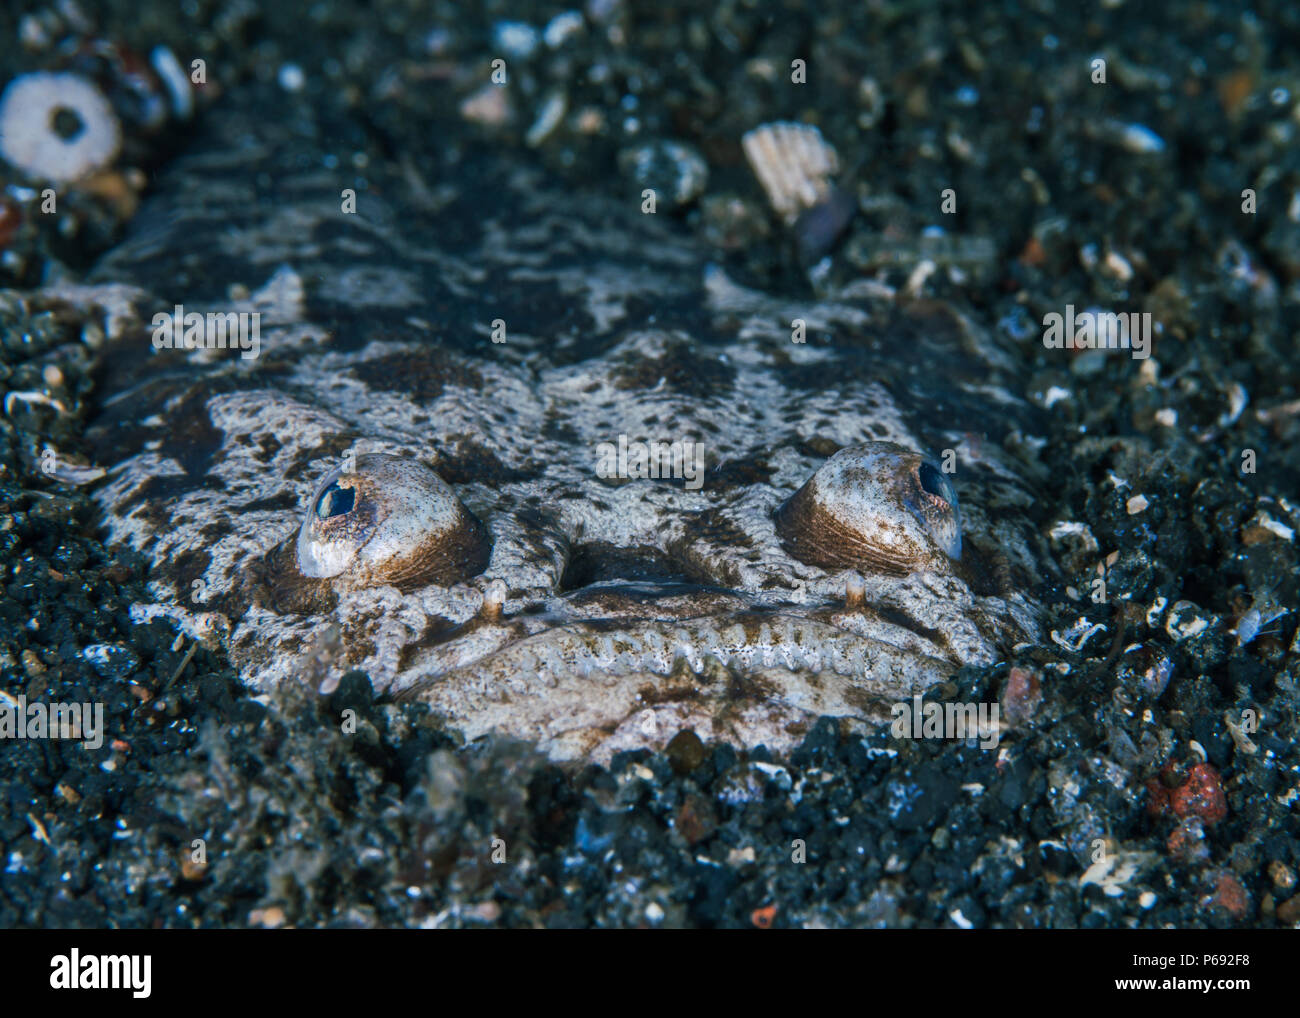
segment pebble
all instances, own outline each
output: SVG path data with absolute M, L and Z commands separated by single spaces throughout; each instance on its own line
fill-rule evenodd
M 625 149 L 619 155 L 619 166 L 639 191 L 646 188 L 654 190 L 658 201 L 663 201 L 669 209 L 685 207 L 703 194 L 708 182 L 708 165 L 696 149 L 684 143 L 668 140 L 642 143 Z

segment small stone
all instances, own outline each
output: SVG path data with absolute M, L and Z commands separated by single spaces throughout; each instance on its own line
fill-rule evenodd
M 127 680 L 136 674 L 140 664 L 139 658 L 129 647 L 119 644 L 94 644 L 83 649 L 82 655 L 98 674 L 105 678 L 121 680 Z
M 1033 717 L 1042 701 L 1041 683 L 1037 675 L 1030 670 L 1013 667 L 1009 672 L 1003 695 L 1003 707 L 1010 723 L 1023 723 Z
M 1214 892 L 1202 903 L 1208 907 L 1221 909 L 1234 919 L 1244 918 L 1249 912 L 1250 901 L 1248 893 L 1237 877 L 1231 873 L 1226 871 L 1218 874 L 1215 880 Z
M 1112 250 L 1107 252 L 1103 264 L 1105 273 L 1121 282 L 1127 282 L 1132 279 L 1134 271 L 1128 260 L 1118 253 Z
M 619 156 L 619 166 L 638 190 L 649 189 L 669 208 L 680 208 L 691 203 L 703 193 L 708 181 L 708 167 L 703 157 L 692 147 L 681 142 L 660 140 L 638 145 L 623 150 Z
M 1170 793 L 1170 804 L 1173 811 L 1179 817 L 1197 816 L 1209 824 L 1217 823 L 1226 817 L 1228 813 L 1226 797 L 1218 771 L 1208 763 L 1199 763 L 1191 768 L 1186 780 Z
M 1140 513 L 1147 509 L 1149 505 L 1147 498 L 1143 495 L 1139 494 L 1128 499 L 1126 503 L 1126 507 L 1128 515 L 1135 515 Z
M 728 853 L 727 864 L 731 867 L 735 868 L 747 864 L 753 863 L 756 858 L 755 850 L 751 845 L 741 849 L 732 848 Z
M 489 127 L 500 127 L 511 121 L 513 114 L 507 92 L 500 86 L 489 84 L 482 87 L 464 99 L 459 108 L 462 119 Z
M 1275 887 L 1281 891 L 1289 891 L 1295 887 L 1297 878 L 1295 871 L 1280 860 L 1276 860 L 1269 864 L 1268 873 Z
M 716 820 L 708 801 L 697 795 L 689 795 L 676 816 L 675 827 L 689 845 L 693 846 L 709 837 L 716 828 Z
M 1276 914 L 1279 921 L 1288 925 L 1294 925 L 1300 922 L 1300 895 L 1296 895 L 1277 906 Z
M 689 773 L 697 768 L 703 761 L 706 755 L 706 749 L 700 738 L 693 730 L 685 729 L 671 739 L 665 748 L 665 752 L 675 773 L 681 775 Z
M 1198 818 L 1193 817 L 1182 820 L 1166 839 L 1166 852 L 1173 858 L 1186 863 L 1201 862 L 1209 857 L 1209 849 L 1204 843 L 1204 823 Z
M 283 910 L 278 906 L 265 909 L 256 909 L 249 913 L 249 925 L 258 926 L 268 929 L 276 929 L 282 927 L 285 923 L 287 918 Z
M 494 922 L 501 917 L 501 907 L 494 901 L 487 901 L 474 906 L 468 910 L 468 914 L 474 918 L 487 922 Z

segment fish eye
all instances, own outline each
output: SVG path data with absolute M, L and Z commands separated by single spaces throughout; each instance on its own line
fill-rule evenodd
M 937 467 L 916 452 L 889 442 L 870 442 L 837 451 L 775 514 L 777 530 L 787 551 L 796 559 L 828 569 L 852 568 L 901 576 L 919 570 L 945 568 L 944 559 L 961 559 L 960 517 L 955 490 L 947 477 Z
M 927 461 L 922 461 L 918 468 L 918 476 L 922 489 L 926 492 L 949 503 L 955 501 L 950 483 L 946 477 L 932 464 Z
M 355 505 L 356 493 L 353 487 L 342 487 L 336 479 L 319 497 L 316 502 L 316 514 L 319 519 L 326 519 L 350 513 Z
M 484 570 L 492 545 L 486 528 L 460 501 L 453 490 L 432 470 L 415 460 L 389 455 L 371 454 L 357 457 L 352 470 L 335 469 L 317 485 L 297 537 L 296 562 L 299 573 L 305 577 L 334 580 L 346 589 L 386 585 L 408 590 L 431 583 L 449 586 Z

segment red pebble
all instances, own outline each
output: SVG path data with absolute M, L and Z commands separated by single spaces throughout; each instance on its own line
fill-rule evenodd
M 1249 910 L 1249 896 L 1239 879 L 1230 872 L 1222 872 L 1216 876 L 1214 893 L 1203 902 L 1209 907 L 1217 907 L 1222 909 L 1235 919 L 1240 919 L 1246 916 Z
M 22 221 L 22 217 L 18 207 L 6 200 L 0 200 L 0 249 L 7 248 L 17 233 Z
M 1164 786 L 1158 778 L 1152 778 L 1147 781 L 1146 786 L 1149 793 L 1149 798 L 1147 806 L 1148 812 L 1153 816 L 1162 816 L 1168 811 L 1170 802 L 1169 790 Z
M 1029 670 L 1013 667 L 1009 672 L 1003 694 L 1003 703 L 1008 719 L 1014 723 L 1026 721 L 1035 714 L 1042 700 L 1041 682 L 1036 674 Z
M 1168 836 L 1166 843 L 1166 850 L 1171 857 L 1189 863 L 1202 862 L 1209 858 L 1209 848 L 1205 845 L 1203 822 L 1198 818 L 1188 818 L 1181 821 Z
M 1227 802 L 1221 779 L 1216 769 L 1207 763 L 1199 763 L 1192 767 L 1186 780 L 1171 792 L 1169 798 L 1172 811 L 1179 817 L 1197 816 L 1208 824 L 1214 824 L 1224 819 L 1228 812 Z

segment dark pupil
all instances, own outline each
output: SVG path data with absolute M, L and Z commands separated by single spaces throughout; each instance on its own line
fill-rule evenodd
M 335 482 L 321 495 L 317 505 L 317 514 L 319 518 L 326 519 L 336 516 L 346 514 L 352 510 L 355 500 L 355 490 L 350 488 L 342 488 Z
M 920 466 L 918 472 L 921 485 L 925 491 L 948 502 L 947 483 L 940 471 L 930 464 L 923 462 Z
M 54 114 L 52 121 L 52 126 L 56 134 L 65 141 L 70 141 L 80 134 L 84 129 L 84 124 L 80 117 L 75 111 L 61 107 Z

